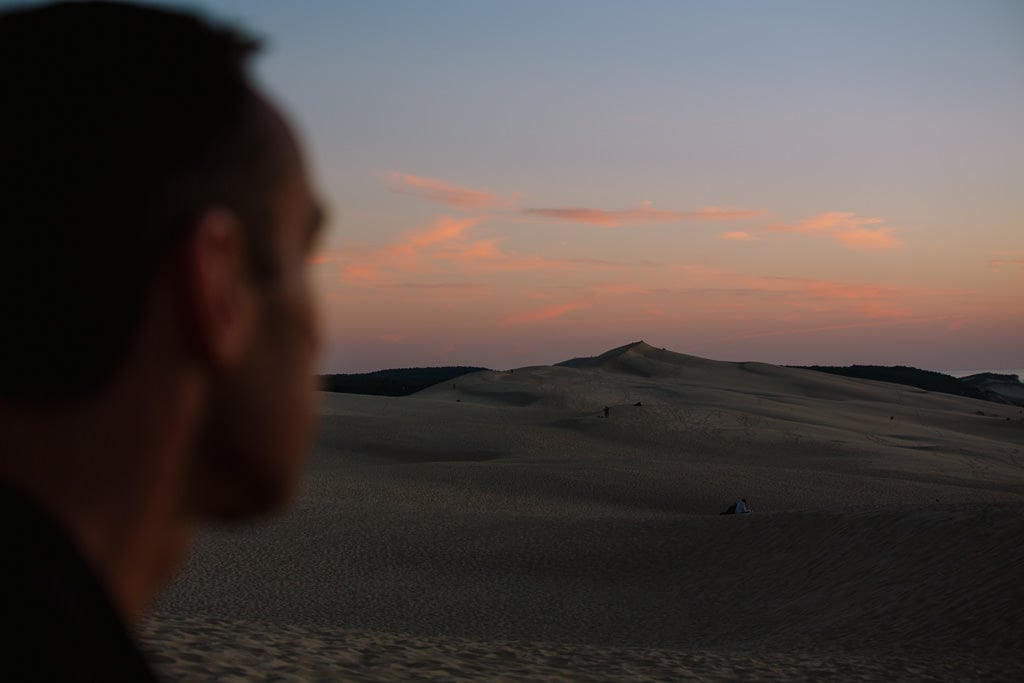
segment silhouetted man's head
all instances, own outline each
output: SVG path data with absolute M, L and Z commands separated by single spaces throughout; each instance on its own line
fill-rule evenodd
M 158 9 L 91 1 L 0 13 L 0 236 L 3 246 L 0 268 L 0 406 L 90 401 L 106 392 L 132 364 L 176 362 L 201 368 L 204 406 L 197 416 L 192 471 L 194 504 L 206 514 L 228 516 L 273 506 L 290 490 L 298 452 L 304 448 L 313 414 L 312 380 L 316 330 L 305 272 L 310 239 L 319 221 L 298 146 L 284 119 L 251 85 L 244 69 L 258 43 L 233 29 L 215 27 L 193 17 Z M 180 341 L 148 356 L 142 340 L 160 291 L 173 294 L 158 300 L 172 311 Z M 244 273 L 237 276 L 227 264 L 234 244 L 244 253 Z M 235 337 L 224 338 L 225 319 Z
M 0 226 L 4 246 L 0 282 L 0 315 L 6 331 L 0 342 L 0 395 L 11 398 L 81 395 L 97 389 L 111 376 L 128 348 L 155 268 L 178 244 L 198 214 L 212 206 L 226 206 L 243 218 L 255 277 L 269 277 L 274 270 L 268 242 L 270 192 L 282 174 L 280 145 L 266 108 L 248 84 L 243 67 L 258 46 L 254 40 L 230 30 L 212 28 L 194 18 L 154 9 L 104 3 L 79 3 L 12 12 L 0 16 L 0 160 Z

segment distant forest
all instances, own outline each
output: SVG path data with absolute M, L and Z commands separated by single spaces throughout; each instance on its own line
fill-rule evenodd
M 487 368 L 460 366 L 438 367 L 391 369 L 359 374 L 335 374 L 319 376 L 322 390 L 329 392 L 394 396 L 402 396 L 409 395 L 436 384 L 449 381 L 462 375 L 483 370 Z
M 888 366 L 856 365 L 843 367 L 814 365 L 816 366 L 790 366 L 849 377 L 874 380 L 907 385 L 925 390 L 985 400 L 993 400 L 989 394 L 964 381 L 946 374 L 904 366 Z
M 328 392 L 393 396 L 406 396 L 443 382 L 449 382 L 458 377 L 469 373 L 486 370 L 487 368 L 463 366 L 425 367 L 381 370 L 376 372 L 357 374 L 335 374 L 319 376 L 321 389 Z M 980 375 L 969 378 L 960 379 L 941 373 L 904 366 L 853 365 L 844 367 L 830 366 L 789 366 L 849 377 L 881 381 L 911 386 L 925 390 L 990 401 L 1021 405 L 1020 401 L 975 384 L 989 375 Z M 571 365 L 567 362 L 559 365 Z M 588 361 L 593 359 L 576 359 Z

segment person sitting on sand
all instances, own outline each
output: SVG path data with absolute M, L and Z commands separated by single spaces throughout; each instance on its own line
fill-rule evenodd
M 735 514 L 750 513 L 751 511 L 749 507 L 747 506 L 747 502 L 745 498 L 741 498 L 736 504 L 734 512 Z
M 321 220 L 297 141 L 282 113 L 250 83 L 245 64 L 258 46 L 249 36 L 175 11 L 105 2 L 71 3 L 0 10 L 0 225 L 4 229 L 0 281 L 0 536 L 4 543 L 0 574 L 0 678 L 12 681 L 155 681 L 130 632 L 181 565 L 199 524 L 240 519 L 278 509 L 292 497 L 316 417 L 315 364 L 319 332 L 308 280 L 309 257 Z

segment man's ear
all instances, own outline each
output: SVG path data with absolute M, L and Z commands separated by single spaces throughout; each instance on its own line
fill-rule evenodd
M 186 308 L 195 331 L 194 337 L 202 360 L 220 369 L 234 367 L 242 361 L 257 329 L 257 308 L 254 290 L 250 275 L 245 236 L 238 218 L 230 211 L 218 208 L 204 212 L 196 224 L 186 248 L 188 281 Z

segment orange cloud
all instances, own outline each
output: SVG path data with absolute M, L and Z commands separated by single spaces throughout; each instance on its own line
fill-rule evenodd
M 411 195 L 429 201 L 464 210 L 502 207 L 510 205 L 512 199 L 503 199 L 490 191 L 473 189 L 454 185 L 438 179 L 393 172 L 389 176 L 391 180 L 390 188 L 392 192 Z
M 585 307 L 589 305 L 588 300 L 580 300 L 578 301 L 526 311 L 510 316 L 502 321 L 502 325 L 520 325 L 548 320 L 560 317 L 568 313 Z
M 720 239 L 740 241 L 747 241 L 757 239 L 748 233 L 743 231 L 734 231 L 732 232 L 724 232 L 717 235 Z
M 874 284 L 849 283 L 803 278 L 781 277 L 752 277 L 739 280 L 735 289 L 720 288 L 705 290 L 709 293 L 718 292 L 742 296 L 754 295 L 773 298 L 779 301 L 781 320 L 797 320 L 807 315 L 824 314 L 840 314 L 865 318 L 905 318 L 912 315 L 913 309 L 909 303 L 911 297 L 942 294 L 936 291 L 920 290 L 910 291 Z
M 702 263 L 688 263 L 677 266 L 676 270 L 682 271 L 688 275 L 704 278 L 724 278 L 736 276 L 732 270 L 717 267 Z
M 776 224 L 767 226 L 765 230 L 769 232 L 811 234 L 819 234 L 832 237 L 836 242 L 848 248 L 866 250 L 891 249 L 900 246 L 901 242 L 893 236 L 894 227 L 883 225 L 887 222 L 881 218 L 860 217 L 852 212 L 826 212 L 794 224 Z
M 656 209 L 648 202 L 636 208 L 620 210 L 608 210 L 578 207 L 564 208 L 531 208 L 520 211 L 524 215 L 579 223 L 605 227 L 619 227 L 627 225 L 666 223 L 701 220 L 732 220 L 748 218 L 758 215 L 759 211 L 743 209 L 729 209 L 717 207 L 707 207 L 687 212 Z
M 446 216 L 441 216 L 433 222 L 428 230 L 421 232 L 409 234 L 407 240 L 412 246 L 420 248 L 446 242 L 461 236 L 466 231 L 482 222 L 483 217 L 456 219 Z
M 438 252 L 436 256 L 439 260 L 449 260 L 464 266 L 479 266 L 490 272 L 547 269 L 571 269 L 616 268 L 644 265 L 595 259 L 577 258 L 549 258 L 540 256 L 520 255 L 503 251 L 500 246 L 500 239 L 495 238 L 466 244 L 451 245 L 446 251 Z
M 476 283 L 468 283 L 452 282 L 450 283 L 401 283 L 380 285 L 381 287 L 391 289 L 430 290 L 475 290 L 486 289 L 487 285 Z
M 349 284 L 362 286 L 375 284 L 379 282 L 382 270 L 396 271 L 404 273 L 420 273 L 432 270 L 426 257 L 432 249 L 458 239 L 467 231 L 484 221 L 484 217 L 474 217 L 457 219 L 442 215 L 436 219 L 425 229 L 408 233 L 401 237 L 399 242 L 374 250 L 350 250 L 340 268 L 341 280 Z
M 845 299 L 854 300 L 891 298 L 900 295 L 900 290 L 871 284 L 852 284 L 833 281 L 796 278 L 768 278 L 766 279 L 783 281 L 787 286 L 817 298 L 830 299 Z
M 838 229 L 857 228 L 867 225 L 872 225 L 884 223 L 884 219 L 876 218 L 858 218 L 854 212 L 826 212 L 792 225 L 779 224 L 767 227 L 768 231 L 805 233 L 822 232 L 832 232 Z
M 651 293 L 649 289 L 635 286 L 635 285 L 619 283 L 607 283 L 595 285 L 589 289 L 602 294 L 621 295 L 643 295 Z
M 466 245 L 462 245 L 442 255 L 442 258 L 447 258 L 464 263 L 483 260 L 500 260 L 504 255 L 499 247 L 500 240 L 496 238 L 492 239 L 479 241 Z
M 379 278 L 379 270 L 376 265 L 368 263 L 351 263 L 342 266 L 340 275 L 342 280 L 347 283 L 356 285 L 361 284 L 366 284 L 374 282 Z
M 485 216 L 462 218 L 441 216 L 422 229 L 405 233 L 396 242 L 376 249 L 351 245 L 344 249 L 324 253 L 322 263 L 337 263 L 341 281 L 354 286 L 400 287 L 388 280 L 396 275 L 424 275 L 448 273 L 450 277 L 463 277 L 458 269 L 470 269 L 487 273 L 546 269 L 575 270 L 618 269 L 626 267 L 646 267 L 654 264 L 643 262 L 630 263 L 586 258 L 550 258 L 542 256 L 516 254 L 503 250 L 500 238 L 470 240 L 467 233 L 486 220 Z M 454 288 L 447 285 L 414 284 L 401 286 L 440 287 Z
M 776 330 L 735 335 L 721 338 L 717 341 L 730 341 L 746 339 L 792 335 L 802 335 L 819 332 L 841 330 L 912 324 L 947 320 L 946 316 L 932 316 L 892 320 L 826 325 L 814 327 L 786 330 Z
M 833 238 L 842 245 L 852 249 L 891 249 L 899 246 L 901 242 L 892 236 L 893 228 L 880 228 L 876 230 L 857 229 L 836 233 Z
M 1002 272 L 1003 267 L 1015 267 L 1015 270 L 1024 271 L 1024 258 L 995 258 L 990 261 L 990 267 L 993 272 Z

